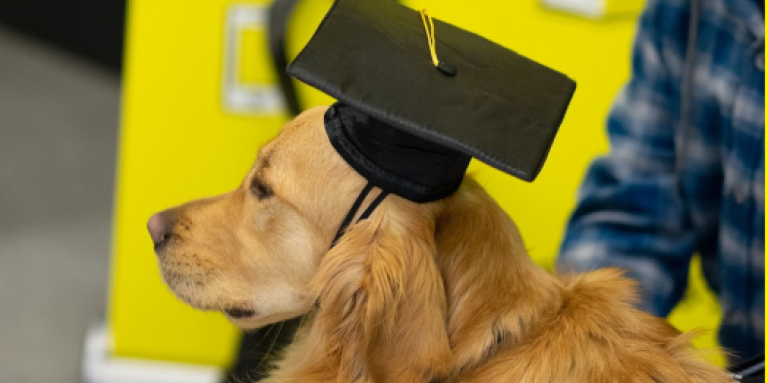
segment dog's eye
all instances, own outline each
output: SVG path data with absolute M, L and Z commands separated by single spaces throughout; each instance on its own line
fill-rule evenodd
M 256 196 L 259 201 L 272 197 L 274 194 L 273 190 L 268 186 L 258 177 L 254 177 L 252 181 L 251 188 L 251 192 Z

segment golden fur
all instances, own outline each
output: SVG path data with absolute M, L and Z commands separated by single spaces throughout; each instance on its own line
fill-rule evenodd
M 252 310 L 253 316 L 228 318 L 243 328 L 254 328 L 303 314 L 308 314 L 294 341 L 267 381 L 280 383 L 307 382 L 364 383 L 547 382 L 570 383 L 631 382 L 666 383 L 714 383 L 730 381 L 724 372 L 699 360 L 690 343 L 691 335 L 680 333 L 664 321 L 632 308 L 636 298 L 635 286 L 617 270 L 605 269 L 581 275 L 553 276 L 533 264 L 514 223 L 477 183 L 468 177 L 454 195 L 433 203 L 417 204 L 390 194 L 368 219 L 352 225 L 335 248 L 328 250 L 338 226 L 366 182 L 335 153 L 323 130 L 323 108 L 315 108 L 289 123 L 280 135 L 260 151 L 259 158 L 239 188 L 227 194 L 182 205 L 165 213 L 173 222 L 171 240 L 158 253 L 163 276 L 173 291 L 192 306 L 206 310 Z

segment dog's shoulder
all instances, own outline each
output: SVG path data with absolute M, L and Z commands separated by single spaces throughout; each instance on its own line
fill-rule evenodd
M 583 341 L 579 347 L 591 345 L 602 349 L 604 345 L 609 349 L 628 350 L 645 343 L 650 347 L 658 347 L 665 348 L 676 340 L 682 333 L 663 319 L 644 312 L 638 308 L 639 296 L 638 284 L 633 280 L 625 276 L 622 270 L 614 268 L 604 268 L 585 273 L 561 276 L 565 287 L 562 307 L 552 321 L 550 329 L 564 331 L 563 336 L 571 336 L 578 341 Z
M 681 383 L 728 382 L 727 376 L 718 369 L 701 361 L 690 342 L 694 334 L 683 334 L 663 319 L 647 314 L 636 307 L 638 296 L 637 284 L 624 276 L 620 270 L 608 268 L 582 274 L 562 275 L 562 305 L 549 319 L 543 322 L 527 342 L 502 350 L 477 371 L 467 382 L 507 381 L 548 382 L 566 381 L 580 383 L 618 382 Z

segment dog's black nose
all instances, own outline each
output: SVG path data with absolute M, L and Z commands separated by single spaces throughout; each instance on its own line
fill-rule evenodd
M 171 236 L 172 232 L 172 226 L 168 211 L 157 213 L 151 216 L 148 222 L 147 227 L 153 242 L 155 250 L 158 250 L 166 244 Z

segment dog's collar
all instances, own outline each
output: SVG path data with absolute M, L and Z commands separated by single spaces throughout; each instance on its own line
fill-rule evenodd
M 361 192 L 348 212 L 344 220 L 338 229 L 330 248 L 333 248 L 341 238 L 352 221 L 357 212 L 360 208 L 363 202 L 373 188 L 375 186 L 370 182 L 368 182 Z M 378 196 L 374 200 L 362 214 L 357 221 L 367 219 L 381 202 L 386 198 L 389 192 L 382 190 Z

